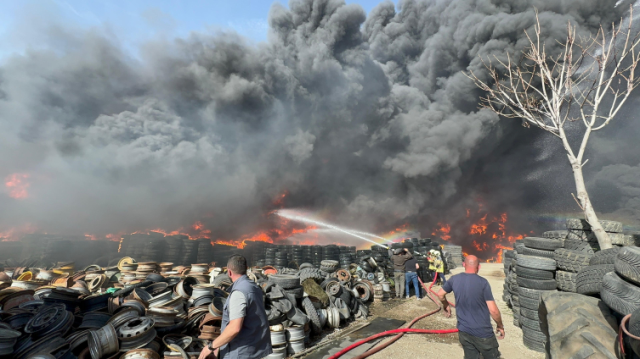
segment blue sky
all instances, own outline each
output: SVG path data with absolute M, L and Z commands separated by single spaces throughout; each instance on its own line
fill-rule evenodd
M 215 0 L 166 0 L 160 1 L 140 0 L 4 0 L 0 2 L 0 58 L 15 52 L 23 51 L 43 35 L 38 33 L 40 25 L 46 21 L 61 23 L 77 28 L 95 28 L 108 29 L 126 48 L 135 49 L 137 43 L 160 36 L 165 37 L 184 37 L 192 31 L 234 30 L 247 38 L 257 42 L 266 40 L 268 29 L 267 21 L 269 8 L 275 1 L 287 6 L 288 1 L 250 0 L 223 1 Z M 382 0 L 346 0 L 347 3 L 358 3 L 368 13 Z

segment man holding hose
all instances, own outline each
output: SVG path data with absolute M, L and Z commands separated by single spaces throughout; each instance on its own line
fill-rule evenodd
M 500 312 L 494 300 L 488 281 L 477 274 L 480 266 L 477 256 L 470 255 L 466 257 L 463 264 L 465 272 L 452 276 L 443 286 L 437 294 L 442 303 L 446 318 L 451 316 L 451 308 L 446 298 L 446 294 L 453 291 L 455 296 L 455 305 L 457 320 L 457 327 L 459 331 L 459 340 L 463 348 L 465 359 L 478 359 L 481 353 L 484 359 L 500 359 L 500 354 L 498 350 L 499 345 L 492 327 L 490 317 L 494 320 L 497 326 L 496 332 L 500 334 L 497 339 L 503 339 L 505 334 Z

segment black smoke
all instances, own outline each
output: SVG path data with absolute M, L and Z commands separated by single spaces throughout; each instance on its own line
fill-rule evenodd
M 269 40 L 255 45 L 233 33 L 193 33 L 185 38 L 166 38 L 143 43 L 134 57 L 105 29 L 78 30 L 52 21 L 40 27 L 48 33 L 22 53 L 8 56 L 0 65 L 0 178 L 16 173 L 29 173 L 29 198 L 20 200 L 0 193 L 0 229 L 28 222 L 49 233 L 107 233 L 157 228 L 176 229 L 200 220 L 220 238 L 235 238 L 265 225 L 265 214 L 276 197 L 288 190 L 285 206 L 320 211 L 328 218 L 363 230 L 385 231 L 408 222 L 424 233 L 439 221 L 460 217 L 481 198 L 494 213 L 509 212 L 519 227 L 529 229 L 537 213 L 554 213 L 578 210 L 571 197 L 572 181 L 567 160 L 556 140 L 539 130 L 522 128 L 518 121 L 501 120 L 493 113 L 477 110 L 480 93 L 463 73 L 471 70 L 486 77 L 480 58 L 518 56 L 526 45 L 525 30 L 532 32 L 537 9 L 550 54 L 558 51 L 557 41 L 566 37 L 566 22 L 573 22 L 583 37 L 625 15 L 629 3 L 615 0 L 456 0 L 383 2 L 367 15 L 360 6 L 337 0 L 292 0 L 287 8 L 274 3 L 269 14 Z M 598 210 L 637 221 L 639 214 L 637 139 L 638 120 L 629 109 L 611 129 L 593 139 L 587 174 Z M 628 106 L 637 107 L 635 97 Z

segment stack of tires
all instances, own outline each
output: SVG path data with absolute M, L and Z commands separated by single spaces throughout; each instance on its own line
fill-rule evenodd
M 402 248 L 406 248 L 409 252 L 413 254 L 414 252 L 414 244 L 410 240 L 406 240 L 401 243 L 397 243 L 400 244 Z
M 311 262 L 314 266 L 319 267 L 321 263 L 323 255 L 323 250 L 322 246 L 318 245 L 314 245 L 313 247 L 312 245 L 312 253 Z
M 306 260 L 303 254 L 303 250 L 302 246 L 298 245 L 293 245 L 292 248 L 291 252 L 292 256 L 292 261 L 299 265 L 305 262 Z
M 512 310 L 514 318 L 513 323 L 515 326 L 520 327 L 520 320 L 519 322 L 520 314 L 519 291 L 517 280 L 517 275 L 515 271 L 516 265 L 516 260 L 514 260 L 508 270 L 505 281 L 503 285 L 503 299 Z M 514 256 L 518 254 L 513 250 Z
M 615 271 L 614 264 L 616 257 L 621 249 L 618 247 L 614 247 L 609 249 L 599 251 L 594 253 L 589 262 L 589 265 L 580 268 L 575 275 L 575 292 L 586 295 L 599 295 L 602 289 L 604 275 Z
M 556 282 L 554 277 L 556 269 L 556 262 L 553 257 L 554 250 L 562 246 L 562 241 L 556 239 L 536 237 L 526 237 L 524 241 L 522 250 L 523 254 L 518 254 L 516 258 L 516 280 L 518 287 L 518 303 L 520 307 L 519 323 L 523 331 L 523 342 L 529 349 L 537 351 L 544 352 L 547 339 L 541 328 L 538 312 L 541 294 L 550 291 L 556 291 Z
M 312 246 L 303 246 L 303 252 L 302 250 L 303 256 L 303 262 L 312 262 L 312 257 L 313 252 L 312 250 Z
M 604 274 L 602 278 L 602 287 L 600 293 L 602 300 L 613 310 L 623 315 L 628 315 L 640 308 L 640 248 L 635 246 L 628 246 L 619 249 L 613 260 L 613 266 L 614 270 Z M 610 259 L 612 255 L 603 256 L 603 260 Z
M 197 239 L 198 245 L 198 250 L 196 259 L 196 263 L 208 263 L 212 261 L 213 253 L 213 247 L 210 239 L 205 238 Z
M 576 240 L 589 243 L 592 247 L 597 248 L 597 244 L 598 242 L 596 237 L 587 221 L 582 219 L 567 219 L 566 224 L 568 232 L 567 239 Z M 623 234 L 623 225 L 621 222 L 613 221 L 601 220 L 600 223 L 603 228 L 608 234 L 613 245 L 620 246 L 626 246 L 635 245 L 633 236 Z
M 338 246 L 334 245 L 327 245 L 323 247 L 322 248 L 322 260 L 326 260 L 337 261 L 339 262 L 339 250 Z
M 279 268 L 283 268 L 287 266 L 289 262 L 289 258 L 288 253 L 284 250 L 279 250 L 275 252 L 275 266 Z
M 189 265 L 192 263 L 196 263 L 198 248 L 198 242 L 186 238 L 182 240 L 183 245 L 183 249 L 180 264 L 183 265 Z
M 505 275 L 506 276 L 508 276 L 510 271 L 512 267 L 512 264 L 515 268 L 516 258 L 517 252 L 514 250 L 503 250 L 503 267 Z
M 267 248 L 265 251 L 265 257 L 264 262 L 265 266 L 275 266 L 276 258 L 275 258 L 277 250 L 277 248 L 275 247 L 270 247 L 272 248 Z
M 594 270 L 599 271 L 605 268 L 599 267 L 584 271 L 580 277 L 580 292 L 578 289 L 578 273 L 582 270 L 590 265 L 590 262 L 595 253 L 600 250 L 597 240 L 590 230 L 590 226 L 584 220 L 576 219 L 567 219 L 566 223 L 567 231 L 556 231 L 544 232 L 550 235 L 555 234 L 561 236 L 566 232 L 566 237 L 563 248 L 556 250 L 555 257 L 557 263 L 558 271 L 556 275 L 558 289 L 562 291 L 571 292 L 577 292 L 583 294 L 595 294 L 599 292 L 593 290 L 597 286 L 590 278 Z M 622 224 L 619 222 L 605 221 L 601 221 L 604 227 L 609 229 L 622 231 Z M 596 262 L 600 264 L 607 264 L 603 263 Z
M 183 244 L 183 240 L 189 237 L 182 235 L 173 235 L 165 237 L 166 245 L 166 251 L 164 257 L 164 261 L 173 263 L 176 265 L 180 262 L 182 254 Z
M 352 262 L 353 263 L 355 259 L 355 256 L 349 253 L 341 253 L 340 256 L 340 267 L 344 269 L 348 269 Z

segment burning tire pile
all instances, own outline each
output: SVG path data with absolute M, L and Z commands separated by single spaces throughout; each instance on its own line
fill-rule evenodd
M 220 335 L 222 309 L 232 283 L 224 269 L 208 264 L 200 249 L 213 259 L 221 256 L 210 249 L 202 249 L 204 241 L 188 241 L 177 236 L 168 237 L 161 245 L 149 249 L 139 244 L 148 244 L 149 236 L 141 235 L 129 242 L 125 253 L 138 253 L 145 261 L 137 261 L 131 257 L 120 258 L 110 266 L 91 265 L 75 272 L 73 263 L 59 263 L 51 267 L 5 267 L 0 274 L 0 356 L 9 358 L 26 359 L 36 354 L 56 358 L 114 358 L 135 359 L 176 358 L 197 356 L 206 344 Z M 392 293 L 392 268 L 386 248 L 379 246 L 357 251 L 352 247 L 325 246 L 289 246 L 256 245 L 264 249 L 265 261 L 273 262 L 275 266 L 252 267 L 247 275 L 263 289 L 274 351 L 270 358 L 283 358 L 287 355 L 304 351 L 312 335 L 343 326 L 354 320 L 368 317 L 368 302 L 387 300 Z M 439 245 L 426 240 L 413 239 L 393 246 L 407 248 L 417 257 L 422 268 L 428 267 L 424 254 Z M 200 259 L 204 261 L 189 266 L 151 261 L 153 255 L 163 258 Z M 296 263 L 309 258 L 309 252 L 312 256 L 310 262 Z M 177 253 L 161 253 L 169 248 Z M 261 256 L 259 250 L 250 254 Z M 427 280 L 427 272 L 420 272 Z
M 552 358 L 570 358 L 574 355 L 615 358 L 618 326 L 621 317 L 634 313 L 634 323 L 640 321 L 640 248 L 634 246 L 640 238 L 637 234 L 623 234 L 622 222 L 600 221 L 611 238 L 615 247 L 601 251 L 597 241 L 585 220 L 567 219 L 567 231 L 547 231 L 540 237 L 528 237 L 514 244 L 515 249 L 504 253 L 505 282 L 503 299 L 513 310 L 514 324 L 523 329 L 523 342 L 529 349 L 550 353 Z M 626 343 L 628 353 L 637 341 L 628 337 Z M 640 330 L 634 328 L 639 335 Z

